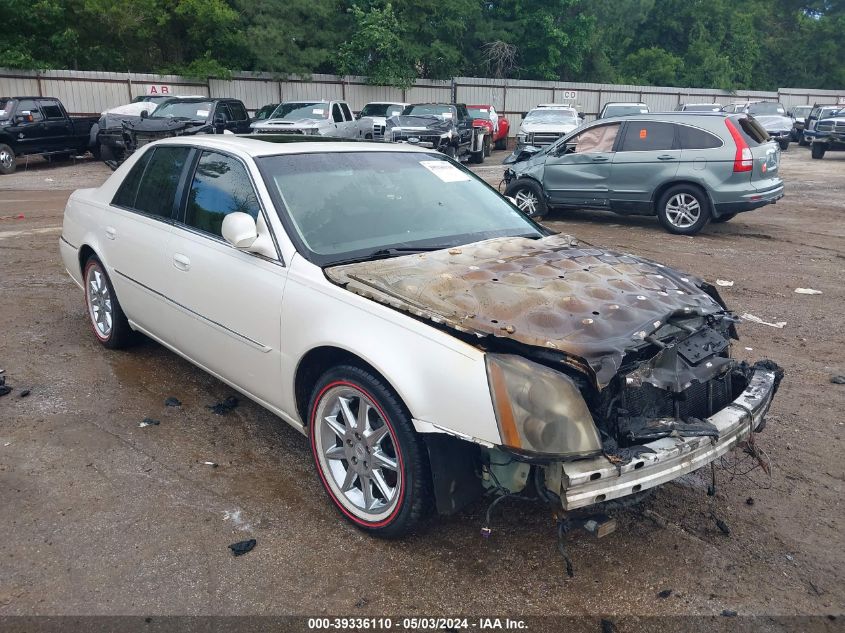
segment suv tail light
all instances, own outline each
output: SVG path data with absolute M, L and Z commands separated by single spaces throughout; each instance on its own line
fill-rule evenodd
M 748 172 L 753 170 L 753 156 L 749 147 L 739 131 L 730 119 L 725 119 L 726 125 L 733 139 L 736 146 L 736 151 L 733 169 L 734 173 L 741 172 Z

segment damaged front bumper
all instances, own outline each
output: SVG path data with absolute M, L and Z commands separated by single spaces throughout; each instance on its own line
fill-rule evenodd
M 776 372 L 759 366 L 752 375 L 744 391 L 728 405 L 706 419 L 719 430 L 719 439 L 708 437 L 667 437 L 642 445 L 654 452 L 643 452 L 626 462 L 614 464 L 605 456 L 570 462 L 560 462 L 547 466 L 545 470 L 546 488 L 559 495 L 564 510 L 571 510 L 631 495 L 665 483 L 705 466 L 723 455 L 749 437 L 752 432 L 762 430 L 765 417 L 777 387 Z

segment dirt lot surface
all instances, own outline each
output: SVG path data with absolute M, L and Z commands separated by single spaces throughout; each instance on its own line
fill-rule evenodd
M 740 358 L 777 360 L 788 372 L 758 443 L 772 460 L 771 479 L 757 470 L 746 476 L 719 469 L 716 499 L 706 496 L 707 477 L 695 474 L 663 487 L 640 508 L 618 513 L 619 531 L 602 540 L 576 534 L 570 544 L 576 577 L 568 579 L 556 547 L 553 520 L 544 508 L 513 502 L 498 510 L 489 541 L 479 536 L 487 503 L 479 503 L 458 516 L 433 520 L 421 534 L 400 542 L 374 541 L 339 519 L 318 482 L 304 437 L 249 401 L 223 417 L 208 409 L 233 391 L 149 340 L 124 353 L 102 350 L 88 328 L 81 292 L 66 275 L 57 253 L 62 211 L 71 189 L 100 184 L 110 173 L 102 164 L 85 161 L 60 166 L 31 162 L 26 171 L 0 178 L 0 363 L 15 391 L 0 399 L 0 556 L 0 614 L 319 614 L 372 615 L 719 614 L 725 609 L 744 614 L 842 614 L 845 603 L 845 465 L 842 442 L 845 431 L 845 387 L 829 381 L 845 367 L 845 152 L 814 162 L 805 149 L 792 145 L 781 164 L 788 195 L 780 203 L 710 227 L 694 238 L 670 236 L 652 218 L 626 218 L 598 212 L 560 212 L 548 218 L 549 226 L 594 243 L 652 258 L 707 278 L 734 281 L 721 292 L 734 311 L 788 324 L 782 329 L 744 322 L 734 353 Z M 492 183 L 501 179 L 500 152 L 477 170 Z M 255 551 L 235 559 L 226 546 L 245 538 L 257 538 Z M 821 290 L 821 296 L 795 294 L 798 286 Z M 160 426 L 138 427 L 145 416 L 161 420 Z M 170 395 L 183 401 L 178 409 L 163 406 Z M 728 536 L 717 527 L 714 515 L 731 528 Z

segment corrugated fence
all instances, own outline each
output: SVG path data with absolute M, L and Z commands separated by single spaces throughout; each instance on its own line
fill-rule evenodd
M 653 111 L 670 111 L 683 102 L 715 102 L 723 104 L 746 99 L 760 99 L 780 102 L 787 107 L 818 102 L 830 103 L 845 98 L 845 91 L 781 88 L 777 92 L 741 91 L 734 93 L 719 90 L 520 80 L 505 80 L 459 77 L 449 81 L 419 80 L 407 90 L 367 84 L 365 77 L 314 75 L 307 79 L 285 78 L 263 73 L 235 73 L 230 80 L 210 79 L 206 81 L 171 75 L 55 70 L 41 72 L 0 69 L 0 96 L 48 96 L 60 98 L 71 113 L 81 115 L 95 115 L 109 108 L 127 103 L 137 96 L 166 90 L 168 94 L 239 98 L 253 112 L 265 104 L 298 99 L 345 99 L 356 112 L 370 101 L 429 102 L 447 102 L 453 100 L 470 104 L 491 104 L 510 119 L 512 137 L 520 125 L 523 113 L 540 103 L 566 103 L 576 106 L 589 120 L 595 117 L 604 103 L 611 101 L 642 101 Z

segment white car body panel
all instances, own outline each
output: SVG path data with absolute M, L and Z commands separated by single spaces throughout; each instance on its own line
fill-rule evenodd
M 81 286 L 80 248 L 88 247 L 99 257 L 108 272 L 130 324 L 304 431 L 297 407 L 294 385 L 297 367 L 307 352 L 326 345 L 346 350 L 372 365 L 392 385 L 408 408 L 419 432 L 444 432 L 490 446 L 501 443 L 488 385 L 483 351 L 410 316 L 347 291 L 328 280 L 322 269 L 297 254 L 286 234 L 252 156 L 317 151 L 427 151 L 417 147 L 376 144 L 315 143 L 277 144 L 247 139 L 196 136 L 155 142 L 129 157 L 100 188 L 75 191 L 66 207 L 60 250 L 67 272 Z M 270 229 L 275 236 L 281 258 L 269 258 L 238 250 L 222 240 L 111 206 L 111 201 L 124 177 L 143 153 L 155 146 L 176 144 L 220 150 L 241 158 L 248 168 Z M 176 268 L 176 254 L 191 261 L 188 271 Z M 115 239 L 106 238 L 106 227 L 115 225 Z M 149 258 L 151 243 L 156 254 Z

